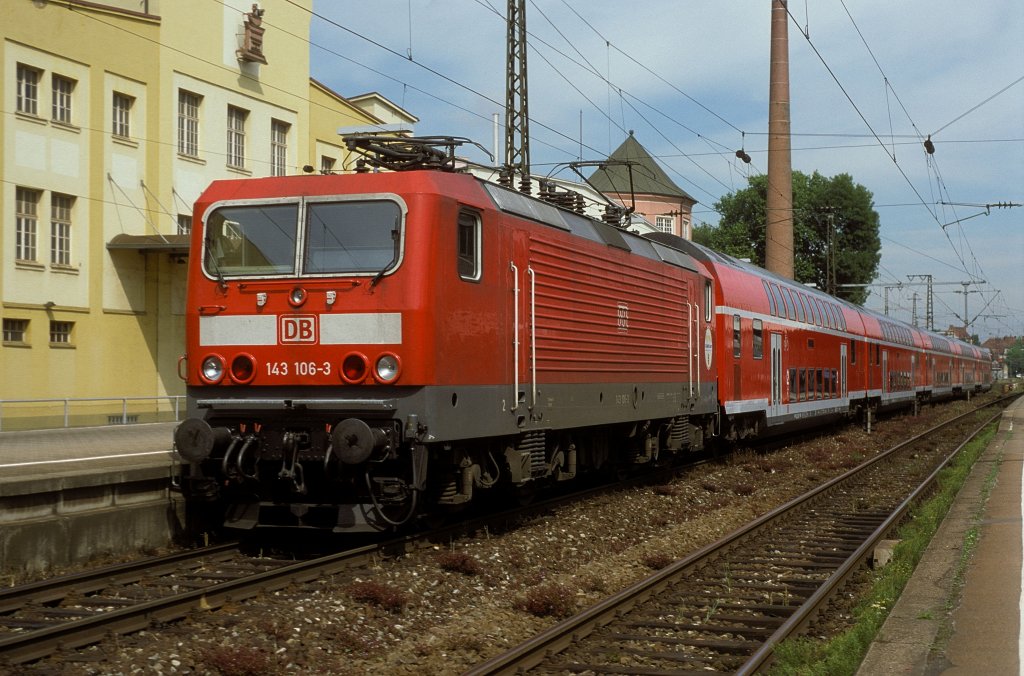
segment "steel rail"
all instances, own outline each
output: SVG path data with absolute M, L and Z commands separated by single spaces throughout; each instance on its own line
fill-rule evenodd
M 711 557 L 730 550 L 743 540 L 797 509 L 806 506 L 839 484 L 894 455 L 901 450 L 986 407 L 999 404 L 1013 397 L 993 401 L 935 426 L 862 463 L 849 471 L 772 510 L 721 539 L 698 550 L 574 616 L 561 621 L 527 641 L 464 672 L 464 676 L 523 673 L 637 606 L 656 595 L 688 572 L 707 562 Z M 773 649 L 783 638 L 783 627 L 787 628 L 786 636 L 804 627 L 830 596 L 819 589 L 800 607 L 807 606 L 798 616 L 794 615 L 770 636 L 771 644 L 754 652 L 760 666 L 770 658 Z M 835 578 L 833 589 L 852 574 L 872 549 L 862 544 L 830 579 Z M 943 460 L 924 483 L 929 483 L 961 448 L 963 443 Z M 875 529 L 885 534 L 896 521 L 891 515 L 886 521 L 887 526 Z M 904 513 L 911 503 L 907 497 L 897 508 Z M 913 495 L 920 495 L 920 487 Z

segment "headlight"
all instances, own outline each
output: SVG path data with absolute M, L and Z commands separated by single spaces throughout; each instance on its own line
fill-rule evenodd
M 210 384 L 218 383 L 223 377 L 224 373 L 224 360 L 218 355 L 210 355 L 205 358 L 202 363 L 200 372 L 203 379 Z
M 290 304 L 294 307 L 298 307 L 304 304 L 307 298 L 307 293 L 305 289 L 301 287 L 294 287 L 289 293 L 288 299 Z
M 395 381 L 399 375 L 400 367 L 400 363 L 397 355 L 386 353 L 379 356 L 376 362 L 375 370 L 377 379 L 381 382 L 387 384 Z

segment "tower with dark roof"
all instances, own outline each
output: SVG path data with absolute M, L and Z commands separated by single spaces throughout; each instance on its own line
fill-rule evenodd
M 698 202 L 675 183 L 636 138 L 631 130 L 627 138 L 609 157 L 610 163 L 595 170 L 588 180 L 592 185 L 611 199 L 625 207 L 635 206 L 635 213 L 642 216 L 659 230 L 679 235 L 687 239 L 692 239 L 692 207 Z

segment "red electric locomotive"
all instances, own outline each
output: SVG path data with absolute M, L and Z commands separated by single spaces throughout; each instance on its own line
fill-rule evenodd
M 278 526 L 366 532 L 397 526 L 432 508 L 466 505 L 479 490 L 502 486 L 524 491 L 545 481 L 570 479 L 580 472 L 645 463 L 701 444 L 714 427 L 717 397 L 712 331 L 711 282 L 690 255 L 455 170 L 453 140 L 351 138 L 372 164 L 409 170 L 217 181 L 196 202 L 186 308 L 188 417 L 174 433 L 178 452 L 190 462 L 181 484 L 188 498 L 222 506 L 224 526 L 246 529 Z

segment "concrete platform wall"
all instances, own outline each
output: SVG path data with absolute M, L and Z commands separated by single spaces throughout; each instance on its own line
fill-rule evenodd
M 101 471 L 57 477 L 27 478 L 0 483 L 0 576 L 20 577 L 26 573 L 36 574 L 57 568 L 82 563 L 101 556 L 118 555 L 169 545 L 184 532 L 184 504 L 179 495 L 171 490 L 170 469 L 166 467 L 147 467 L 117 471 Z

